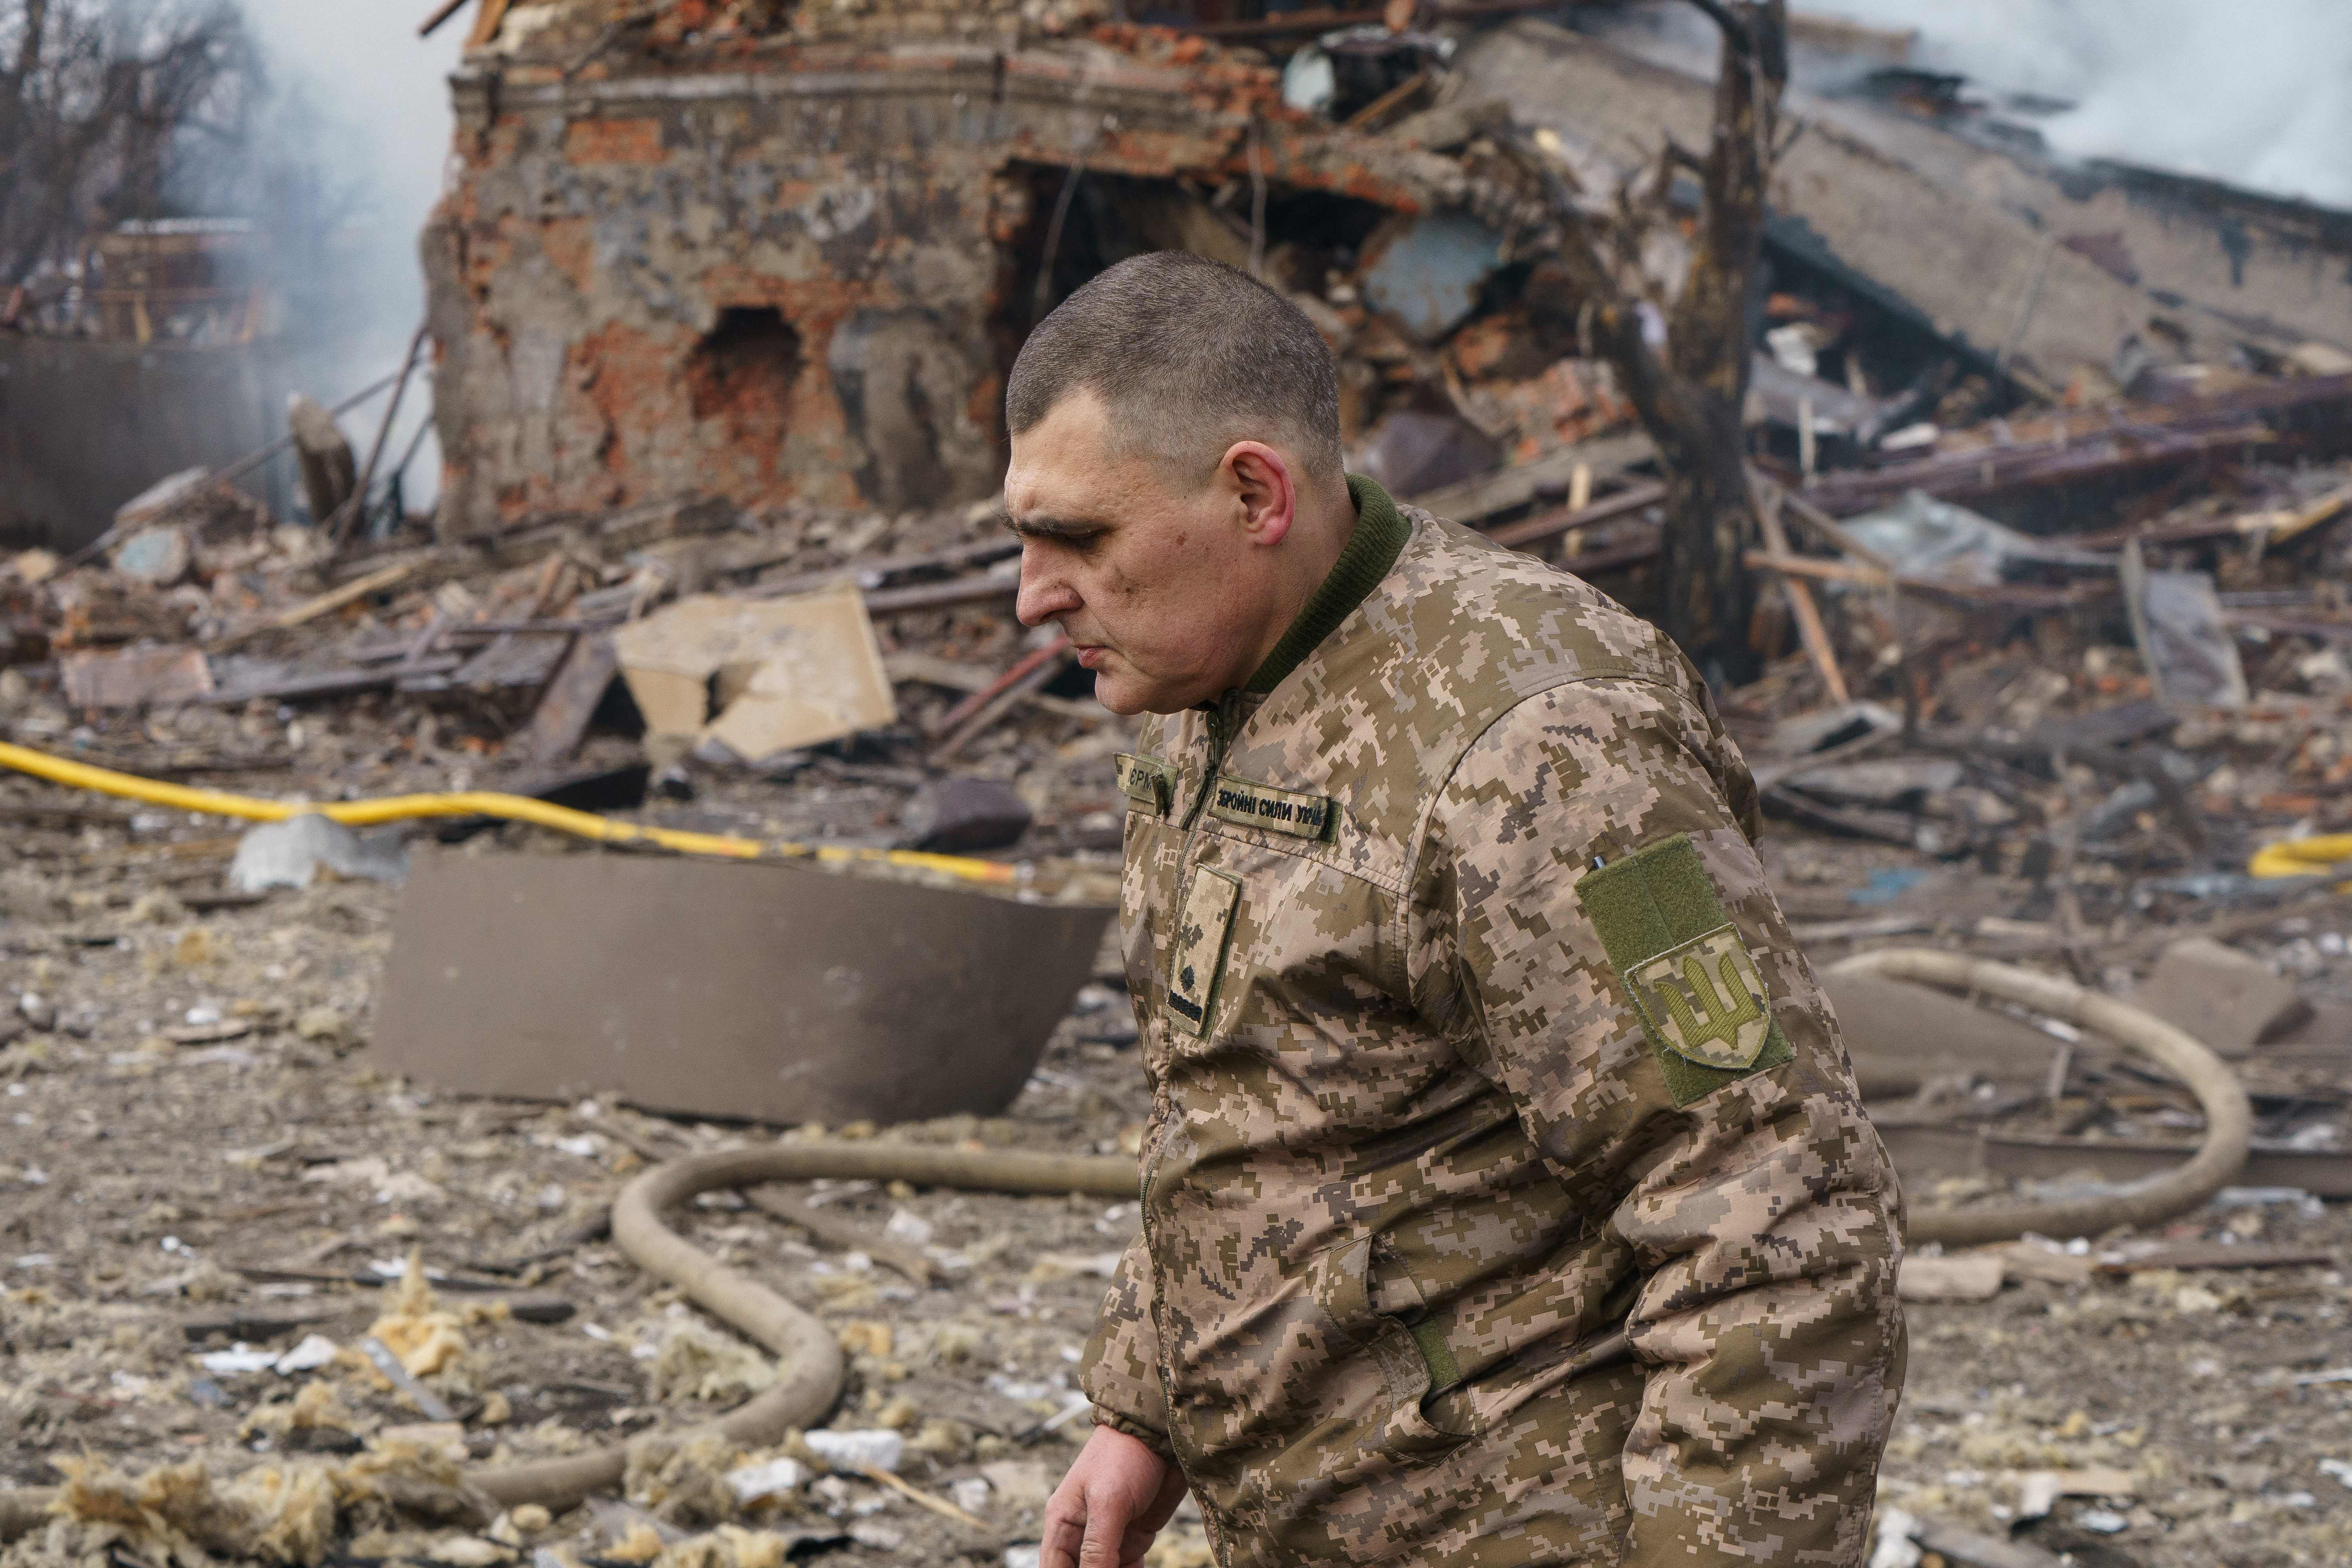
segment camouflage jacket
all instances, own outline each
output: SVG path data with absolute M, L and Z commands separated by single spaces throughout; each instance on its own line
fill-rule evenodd
M 1696 676 L 1667 640 L 1579 581 L 1353 481 L 1360 522 L 1338 566 L 1249 686 L 1204 709 L 1146 721 L 1137 755 L 1125 757 L 1124 949 L 1153 1103 L 1142 1150 L 1142 1234 L 1120 1263 L 1082 1371 L 1097 1418 L 1173 1454 L 1190 1478 L 1224 1568 L 1295 1563 L 1858 1564 L 1903 1362 L 1895 1185 L 1816 980 L 1792 941 L 1755 854 L 1756 790 Z

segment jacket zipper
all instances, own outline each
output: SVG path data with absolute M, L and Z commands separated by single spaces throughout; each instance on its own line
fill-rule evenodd
M 1178 883 L 1180 889 L 1198 832 L 1198 824 L 1221 768 L 1231 736 L 1231 713 L 1235 700 L 1230 694 L 1207 714 L 1210 742 L 1202 783 L 1182 819 L 1185 835 L 1179 855 Z M 1157 1254 L 1152 1234 L 1150 1197 L 1166 1148 L 1165 1122 L 1171 1112 L 1163 1072 L 1160 1087 L 1154 1091 L 1155 1120 L 1164 1130 L 1152 1147 L 1150 1162 L 1143 1173 L 1139 1203 L 1139 1219 L 1143 1231 L 1147 1255 Z M 1164 1328 L 1156 1310 L 1164 1295 L 1154 1282 L 1153 1307 L 1155 1338 L 1163 1342 L 1159 1371 L 1171 1428 L 1170 1440 L 1173 1445 L 1175 1419 L 1174 1394 L 1168 1381 Z
M 1232 713 L 1236 699 L 1230 693 L 1206 714 L 1209 745 L 1202 781 L 1182 819 L 1184 837 L 1179 854 L 1178 886 L 1181 890 L 1199 832 L 1199 823 L 1214 786 L 1232 737 Z M 1146 1168 L 1141 1188 L 1139 1211 L 1150 1246 L 1150 1196 L 1165 1142 L 1164 1136 L 1155 1146 L 1150 1165 Z M 1164 1089 L 1155 1094 L 1155 1100 L 1164 1096 Z

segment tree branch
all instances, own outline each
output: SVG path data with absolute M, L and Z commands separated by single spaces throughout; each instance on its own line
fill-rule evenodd
M 1690 0 L 1692 4 L 1714 21 L 1724 35 L 1727 46 L 1743 55 L 1753 55 L 1755 40 L 1747 25 L 1723 0 Z

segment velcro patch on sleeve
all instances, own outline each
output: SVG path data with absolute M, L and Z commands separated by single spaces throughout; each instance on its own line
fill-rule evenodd
M 1732 1079 L 1793 1060 L 1793 1051 L 1772 1015 L 1769 991 L 1688 835 L 1676 835 L 1581 877 L 1575 889 L 1636 1010 L 1677 1106 L 1686 1105 Z
M 1173 795 L 1174 769 L 1160 760 L 1130 753 L 1117 753 L 1114 758 L 1115 778 L 1118 790 L 1130 799 L 1160 815 L 1166 815 Z
M 1281 790 L 1222 775 L 1216 779 L 1208 808 L 1209 814 L 1227 821 L 1261 827 L 1297 837 L 1321 840 L 1328 837 L 1335 817 L 1334 802 L 1328 797 Z
M 1242 888 L 1238 879 L 1203 868 L 1196 868 L 1181 906 L 1168 981 L 1168 1004 L 1177 1027 L 1197 1037 L 1205 1037 L 1213 1013 L 1219 979 Z

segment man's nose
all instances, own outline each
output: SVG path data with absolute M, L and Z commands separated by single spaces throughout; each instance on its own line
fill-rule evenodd
M 1035 627 L 1077 608 L 1082 601 L 1063 577 L 1041 559 L 1041 552 L 1024 546 L 1022 557 L 1020 584 L 1016 602 L 1016 617 L 1025 626 Z

